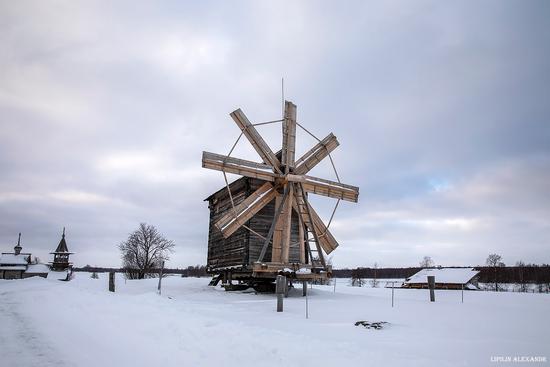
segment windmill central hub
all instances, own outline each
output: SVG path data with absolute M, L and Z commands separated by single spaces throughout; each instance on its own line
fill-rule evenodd
M 276 178 L 275 179 L 274 183 L 275 187 L 279 188 L 280 187 L 284 187 L 288 182 L 286 176 L 280 176 Z

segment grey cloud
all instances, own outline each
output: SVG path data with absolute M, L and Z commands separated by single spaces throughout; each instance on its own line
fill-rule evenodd
M 227 114 L 239 106 L 257 122 L 280 117 L 280 77 L 285 76 L 286 96 L 298 104 L 298 120 L 321 138 L 333 130 L 342 144 L 333 154 L 342 180 L 361 187 L 360 203 L 341 205 L 332 228 L 341 245 L 334 257 L 336 266 L 367 265 L 375 261 L 388 265 L 413 265 L 425 254 L 446 265 L 481 263 L 489 251 L 501 252 L 505 259 L 550 262 L 548 221 L 550 114 L 549 6 L 544 2 L 382 3 L 357 1 L 344 6 L 330 2 L 168 3 L 162 5 L 126 3 L 101 4 L 20 2 L 0 4 L 0 173 L 0 246 L 10 248 L 18 231 L 24 232 L 25 247 L 44 258 L 57 243 L 61 226 L 69 226 L 68 239 L 77 264 L 119 265 L 116 246 L 141 220 L 152 223 L 179 245 L 172 261 L 173 267 L 205 262 L 208 211 L 202 199 L 223 185 L 222 175 L 199 168 L 201 150 L 227 152 L 239 133 Z M 328 219 L 334 202 L 323 198 L 313 199 L 323 218 Z M 241 142 L 234 154 L 250 159 L 259 159 L 245 142 Z M 278 127 L 263 128 L 274 148 L 280 143 Z M 300 131 L 298 150 L 303 152 L 315 141 Z M 325 161 L 313 174 L 333 178 L 330 165 Z

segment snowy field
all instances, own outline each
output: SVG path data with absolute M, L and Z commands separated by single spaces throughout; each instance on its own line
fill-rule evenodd
M 179 366 L 338 366 L 344 363 L 351 366 L 479 366 L 503 364 L 491 361 L 491 357 L 544 356 L 548 362 L 535 364 L 550 365 L 550 294 L 465 292 L 462 304 L 460 291 L 436 291 L 436 303 L 428 303 L 428 291 L 395 289 L 395 308 L 391 307 L 391 288 L 351 287 L 339 282 L 334 294 L 332 286 L 314 286 L 309 295 L 309 319 L 305 319 L 305 298 L 301 297 L 301 289 L 293 289 L 285 302 L 285 313 L 276 313 L 276 295 L 257 295 L 252 292 L 226 292 L 221 289 L 207 286 L 209 279 L 171 277 L 163 279 L 163 295 L 156 294 L 157 279 L 125 282 L 121 276 L 117 278 L 117 293 L 108 293 L 106 274 L 100 274 L 100 279 L 91 279 L 89 273 L 78 273 L 75 280 L 67 282 L 36 278 L 0 282 L 0 366 Z M 390 322 L 382 331 L 354 326 L 358 320 Z

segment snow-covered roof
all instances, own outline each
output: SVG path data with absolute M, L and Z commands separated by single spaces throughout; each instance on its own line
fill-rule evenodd
M 0 271 L 9 270 L 13 270 L 22 271 L 26 270 L 26 266 L 22 265 L 18 265 L 14 266 L 2 266 L 0 267 Z
M 50 271 L 49 267 L 45 264 L 33 264 L 28 266 L 26 271 L 24 272 L 27 273 L 35 273 L 33 274 L 41 273 L 39 274 L 47 273 Z
M 470 268 L 443 268 L 439 269 L 437 268 L 435 269 L 423 269 L 406 280 L 405 284 L 427 283 L 427 276 L 435 276 L 435 282 L 438 283 L 466 284 L 475 276 L 480 272 Z
M 21 254 L 17 255 L 8 253 L 3 253 L 0 258 L 0 265 L 27 265 L 28 263 L 28 259 L 30 254 Z

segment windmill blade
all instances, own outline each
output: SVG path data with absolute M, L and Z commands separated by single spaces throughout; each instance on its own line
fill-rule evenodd
M 289 101 L 285 101 L 285 113 L 284 120 L 282 126 L 283 137 L 282 142 L 282 164 L 285 165 L 285 173 L 288 173 L 290 168 L 294 168 L 295 164 L 295 152 L 296 130 L 296 105 Z
M 297 174 L 302 175 L 307 173 L 327 156 L 335 149 L 340 145 L 336 137 L 331 133 L 318 143 L 301 157 L 296 163 L 296 168 L 293 173 Z
M 327 255 L 331 253 L 334 249 L 338 247 L 338 244 L 334 237 L 324 224 L 316 212 L 304 198 L 300 190 L 295 190 L 295 196 L 294 209 L 300 216 L 303 222 L 310 231 L 315 230 L 320 246 Z M 310 215 L 313 223 L 309 219 Z
M 270 182 L 266 182 L 253 193 L 234 208 L 229 210 L 229 212 L 220 218 L 215 224 L 215 225 L 222 233 L 225 238 L 229 237 L 233 233 L 244 224 L 261 209 L 275 198 L 277 192 Z
M 329 197 L 357 203 L 359 192 L 359 188 L 357 187 L 319 178 L 311 176 L 290 174 L 285 177 L 290 182 L 300 182 L 305 191 Z
M 241 109 L 237 109 L 230 114 L 230 115 L 257 152 L 265 163 L 266 164 L 272 167 L 275 172 L 280 173 L 280 162 L 268 145 L 261 136 L 242 111 Z
M 271 167 L 265 164 L 255 162 L 231 157 L 209 152 L 203 151 L 202 162 L 202 167 L 225 172 L 227 173 L 231 173 L 259 179 L 267 181 L 274 181 L 276 176 Z

